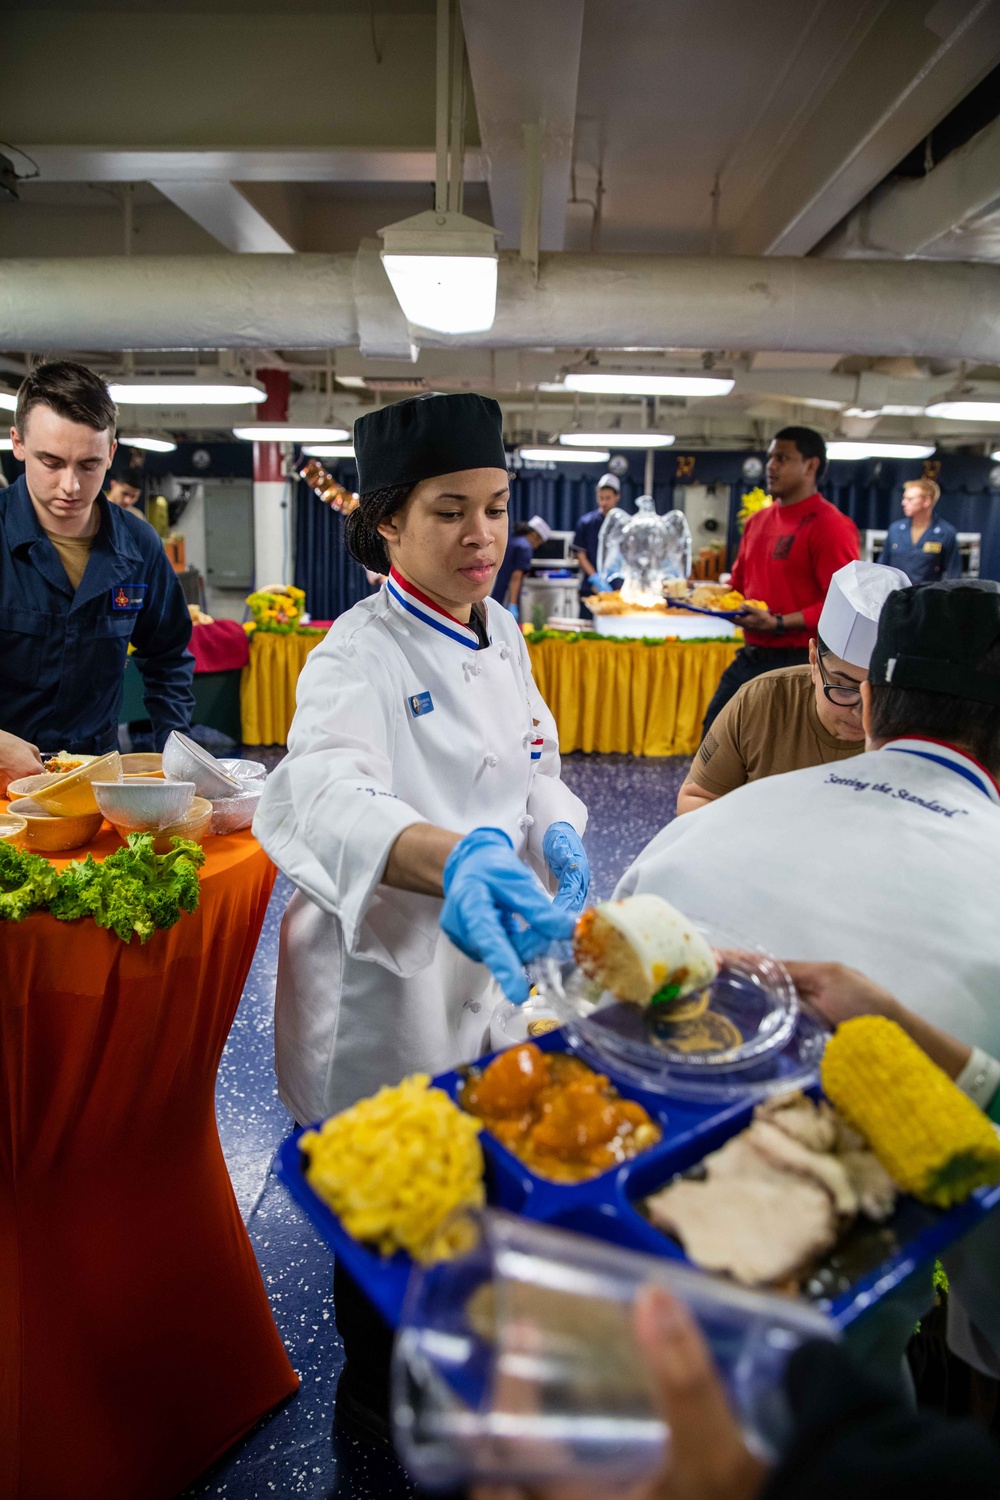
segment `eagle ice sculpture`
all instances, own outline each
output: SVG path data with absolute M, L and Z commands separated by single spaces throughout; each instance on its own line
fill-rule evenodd
M 684 514 L 677 509 L 661 515 L 656 512 L 652 496 L 640 496 L 636 502 L 636 513 L 630 516 L 616 507 L 609 512 L 599 532 L 597 555 L 598 587 L 603 591 L 610 588 L 610 580 L 622 577 L 621 595 L 624 602 L 640 608 L 662 603 L 663 596 L 662 581 L 671 578 L 688 578 L 691 569 L 692 541 L 690 530 Z

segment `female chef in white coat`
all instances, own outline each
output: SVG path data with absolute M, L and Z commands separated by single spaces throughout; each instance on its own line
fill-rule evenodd
M 282 924 L 276 1000 L 276 1067 L 281 1098 L 299 1122 L 314 1121 L 414 1071 L 438 1072 L 481 1054 L 501 987 L 515 1001 L 528 994 L 522 963 L 555 938 L 568 936 L 585 896 L 590 874 L 581 842 L 586 808 L 561 781 L 556 726 L 534 683 L 522 635 L 509 613 L 488 597 L 507 542 L 508 478 L 498 403 L 470 393 L 412 398 L 357 419 L 354 437 L 362 503 L 347 520 L 347 545 L 362 565 L 389 575 L 386 586 L 342 615 L 307 661 L 299 681 L 288 755 L 271 775 L 253 829 L 274 862 L 297 884 Z M 553 903 L 537 875 L 560 884 Z

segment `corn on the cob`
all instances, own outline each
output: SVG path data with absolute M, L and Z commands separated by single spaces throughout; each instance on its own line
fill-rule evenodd
M 822 1083 L 827 1096 L 847 1121 L 864 1136 L 882 1165 L 901 1189 L 928 1203 L 944 1207 L 963 1201 L 975 1188 L 1000 1181 L 1000 1140 L 986 1115 L 956 1087 L 896 1023 L 884 1017 L 864 1016 L 843 1023 L 828 1043 L 822 1065 Z

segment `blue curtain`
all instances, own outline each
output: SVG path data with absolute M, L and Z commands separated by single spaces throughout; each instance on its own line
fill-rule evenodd
M 314 619 L 332 620 L 373 591 L 361 566 L 348 554 L 344 540 L 344 518 L 321 500 L 306 484 L 300 482 L 295 493 L 295 584 L 305 591 L 307 608 Z M 346 472 L 340 482 L 348 484 Z
M 981 533 L 980 577 L 1000 579 L 1000 493 L 990 487 L 991 460 L 975 455 L 956 454 L 943 456 L 937 477 L 942 493 L 935 513 L 961 531 Z M 860 529 L 883 529 L 902 515 L 901 500 L 904 483 L 921 476 L 923 463 L 867 460 L 854 463 L 831 463 L 829 476 L 822 488 L 825 495 L 856 522 Z
M 320 501 L 304 484 L 298 486 L 295 516 L 296 557 L 295 582 L 306 590 L 308 607 L 315 618 L 334 618 L 370 592 L 363 570 L 347 556 L 343 541 L 343 519 Z M 998 468 L 985 456 L 943 453 L 937 478 L 943 492 L 937 512 L 961 531 L 980 532 L 982 537 L 981 576 L 1000 580 L 1000 488 L 991 487 L 990 474 Z M 821 489 L 825 496 L 853 519 L 860 529 L 883 529 L 901 514 L 900 502 L 904 483 L 923 474 L 922 461 L 867 460 L 831 463 Z M 595 490 L 604 466 L 574 465 L 518 468 L 512 481 L 511 513 L 514 520 L 525 521 L 537 513 L 556 530 L 573 530 L 582 514 L 596 506 Z M 675 485 L 702 484 L 728 487 L 730 499 L 729 558 L 733 559 L 738 539 L 735 518 L 743 494 L 764 480 L 744 480 L 742 470 L 748 451 L 698 451 L 692 454 L 669 449 L 655 455 L 653 494 L 658 512 L 672 509 Z M 635 498 L 643 492 L 645 453 L 635 452 L 628 456 L 629 470 L 620 476 L 623 508 L 633 510 Z M 330 469 L 347 488 L 357 487 L 355 466 L 347 462 Z

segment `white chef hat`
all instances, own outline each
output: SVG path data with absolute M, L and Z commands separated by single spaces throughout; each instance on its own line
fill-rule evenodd
M 528 527 L 536 532 L 544 543 L 548 541 L 551 535 L 552 528 L 544 519 L 537 515 L 533 515 L 527 523 Z
M 616 493 L 620 494 L 621 490 L 620 482 L 617 476 L 612 473 L 608 472 L 601 477 L 598 482 L 596 488 L 599 489 L 607 487 L 613 489 Z
M 833 574 L 818 625 L 818 634 L 823 643 L 834 655 L 856 667 L 867 670 L 876 640 L 879 617 L 886 598 L 898 589 L 910 587 L 910 580 L 903 572 L 891 566 L 861 561 L 852 561 Z

